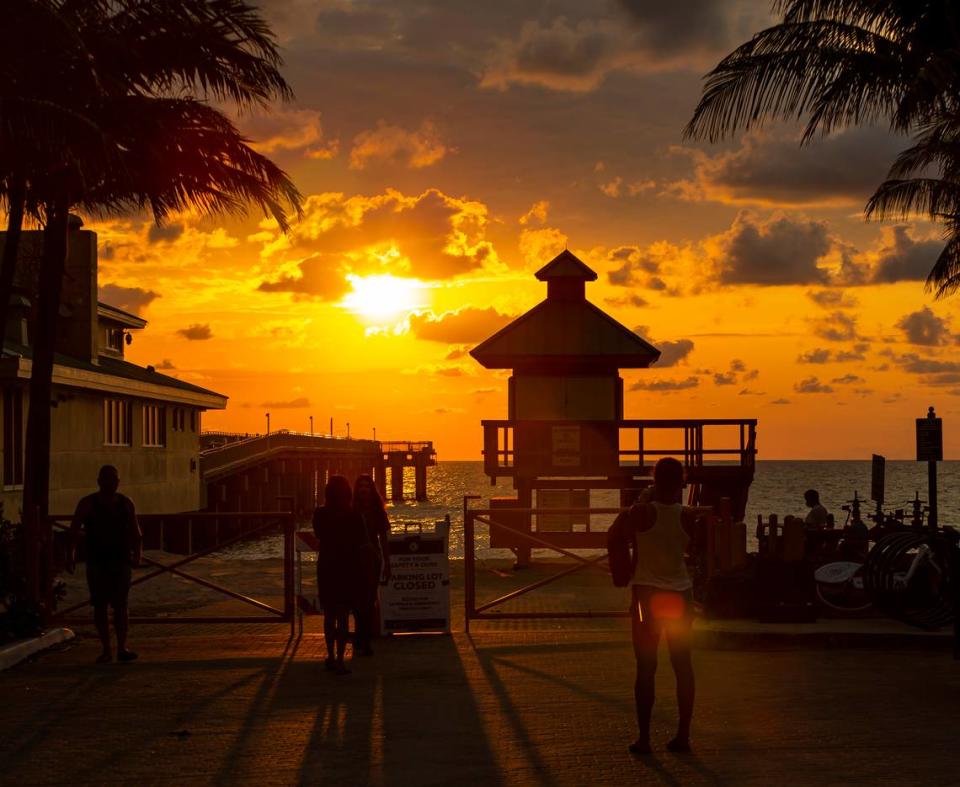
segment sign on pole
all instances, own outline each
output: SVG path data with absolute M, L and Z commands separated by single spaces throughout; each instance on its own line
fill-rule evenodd
M 884 504 L 885 486 L 885 457 L 874 454 L 872 458 L 871 489 L 871 498 L 879 505 Z
M 918 418 L 916 421 L 917 461 L 926 461 L 928 465 L 928 526 L 933 533 L 937 531 L 938 521 L 937 461 L 942 461 L 943 456 L 942 437 L 942 419 L 936 416 L 934 409 L 931 405 L 926 418 Z
M 380 590 L 381 630 L 385 633 L 408 632 L 450 632 L 449 595 L 449 563 L 448 558 L 449 516 L 444 521 L 438 522 L 433 533 L 410 532 L 391 534 L 389 539 L 391 579 Z
M 916 418 L 916 433 L 917 461 L 942 461 L 943 457 L 942 436 L 942 419 L 933 415 L 933 408 L 930 408 L 930 414 L 925 418 Z

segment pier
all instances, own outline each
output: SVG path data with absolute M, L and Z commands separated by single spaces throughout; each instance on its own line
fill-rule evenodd
M 427 468 L 436 465 L 436 453 L 432 441 L 394 441 L 388 442 L 279 430 L 265 435 L 253 435 L 225 432 L 206 432 L 201 437 L 200 469 L 206 496 L 207 511 L 252 512 L 273 511 L 280 507 L 294 511 L 300 517 L 307 517 L 322 498 L 324 486 L 331 475 L 345 475 L 353 485 L 359 475 L 367 474 L 372 476 L 382 496 L 387 497 L 388 468 L 390 483 L 390 498 L 395 501 L 403 500 L 403 470 L 413 466 L 415 475 L 415 499 L 426 500 Z
M 432 441 L 408 442 L 395 441 L 382 443 L 383 463 L 390 470 L 390 497 L 395 502 L 403 501 L 404 485 L 403 480 L 404 468 L 414 467 L 415 483 L 415 500 L 419 502 L 427 499 L 427 468 L 436 465 L 437 457 Z

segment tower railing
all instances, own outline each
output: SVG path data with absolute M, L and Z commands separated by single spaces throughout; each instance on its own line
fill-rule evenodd
M 532 420 L 483 420 L 485 473 L 492 478 L 531 475 L 580 476 L 587 470 L 591 474 L 641 474 L 662 456 L 675 456 L 688 468 L 700 468 L 712 463 L 731 464 L 753 469 L 756 452 L 756 419 L 633 419 L 616 421 Z

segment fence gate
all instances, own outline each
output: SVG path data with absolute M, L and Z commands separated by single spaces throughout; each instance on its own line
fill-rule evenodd
M 223 513 L 205 512 L 193 512 L 178 514 L 152 514 L 138 515 L 146 546 L 183 554 L 170 562 L 164 562 L 145 556 L 143 562 L 152 569 L 131 581 L 131 588 L 165 574 L 174 575 L 252 607 L 260 614 L 242 615 L 130 616 L 130 623 L 149 624 L 281 623 L 289 625 L 293 634 L 295 619 L 294 590 L 294 540 L 296 528 L 295 514 L 287 512 Z M 282 538 L 283 582 L 283 604 L 280 608 L 186 571 L 184 567 L 201 558 L 245 540 L 279 532 Z M 90 623 L 89 619 L 69 616 L 91 603 L 87 598 L 54 613 L 53 620 L 59 623 Z M 51 516 L 47 523 L 50 532 L 68 530 L 71 516 Z M 54 565 L 53 538 L 49 538 L 46 559 L 49 565 Z

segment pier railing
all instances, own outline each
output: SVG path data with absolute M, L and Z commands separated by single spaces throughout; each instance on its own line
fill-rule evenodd
M 201 452 L 201 468 L 206 480 L 218 473 L 237 466 L 267 458 L 271 455 L 292 450 L 343 453 L 379 456 L 379 450 L 375 441 L 334 437 L 282 430 L 265 435 L 255 436 L 227 443 Z
M 381 443 L 381 447 L 384 454 L 395 453 L 406 453 L 411 454 L 424 452 L 431 453 L 436 453 L 432 441 L 387 441 Z

